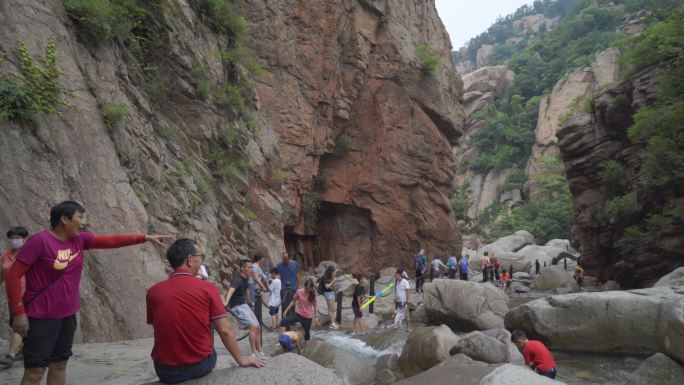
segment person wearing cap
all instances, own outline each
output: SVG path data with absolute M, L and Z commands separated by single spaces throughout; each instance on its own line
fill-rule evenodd
M 278 338 L 279 343 L 286 351 L 291 352 L 296 349 L 297 353 L 301 355 L 301 350 L 300 337 L 298 331 L 285 331 L 280 334 Z
M 406 316 L 406 312 L 410 298 L 410 287 L 407 273 L 402 269 L 397 269 L 395 276 L 395 314 L 393 326 L 395 328 L 400 327 Z
M 557 376 L 556 363 L 548 349 L 542 342 L 535 340 L 528 340 L 524 332 L 520 330 L 514 330 L 511 335 L 511 340 L 522 353 L 525 361 L 525 365 L 529 366 L 532 370 L 541 375 L 553 379 Z

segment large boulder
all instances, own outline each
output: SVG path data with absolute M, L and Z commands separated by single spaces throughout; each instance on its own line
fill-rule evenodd
M 494 252 L 497 259 L 500 263 L 502 269 L 509 269 L 512 267 L 514 272 L 522 271 L 529 272 L 533 264 L 534 260 L 530 261 L 526 256 L 515 252 L 498 250 L 490 246 L 489 251 L 490 255 Z M 481 252 L 475 257 L 470 260 L 470 265 L 472 269 L 480 271 L 480 260 L 482 256 Z
M 399 358 L 399 366 L 402 372 L 407 376 L 411 376 L 417 374 L 430 368 L 449 358 L 451 348 L 458 343 L 459 337 L 454 334 L 448 326 L 441 325 L 436 327 L 432 326 L 421 327 L 417 327 L 410 333 Z
M 528 245 L 535 245 L 535 238 L 531 233 L 525 230 L 520 230 L 511 235 L 506 236 L 498 239 L 494 242 L 486 246 L 479 250 L 478 255 L 482 255 L 482 252 L 487 251 L 503 251 L 516 252 Z
M 467 385 L 560 385 L 564 383 L 541 376 L 526 368 L 510 364 L 489 364 L 473 360 L 462 354 L 457 354 L 446 361 L 422 373 L 395 383 L 397 385 L 450 385 L 454 384 Z
M 528 368 L 510 364 L 506 364 L 497 368 L 482 379 L 479 385 L 559 385 L 565 383 L 539 375 Z
M 552 290 L 564 288 L 571 290 L 578 290 L 579 288 L 577 283 L 569 272 L 565 271 L 564 266 L 554 265 L 541 270 L 540 274 L 535 277 L 532 286 L 533 289 L 542 290 Z
M 353 385 L 366 384 L 372 382 L 376 375 L 376 369 L 368 361 L 349 351 L 329 343 L 320 341 L 310 341 L 309 345 L 303 352 L 304 356 L 322 366 L 331 369 L 335 374 L 341 378 L 345 385 Z
M 483 362 L 473 360 L 462 354 L 458 354 L 426 371 L 405 379 L 394 384 L 397 385 L 423 385 L 427 384 L 434 385 L 451 385 L 455 384 L 464 385 L 479 385 L 483 378 L 497 368 L 501 364 L 487 364 Z
M 524 258 L 524 260 L 529 262 L 532 267 L 535 265 L 537 259 L 542 267 L 546 263 L 547 266 L 551 266 L 556 258 L 563 253 L 572 257 L 566 250 L 550 246 L 531 245 L 527 245 L 515 253 L 515 254 Z
M 661 353 L 657 353 L 646 360 L 622 385 L 650 385 L 654 384 L 661 385 L 679 385 L 684 384 L 684 368 L 676 362 Z
M 506 329 L 492 329 L 484 332 L 476 331 L 467 334 L 461 337 L 457 344 L 451 349 L 450 354 L 454 355 L 461 353 L 466 355 L 474 360 L 489 363 L 505 363 L 524 364 L 524 360 L 522 356 L 510 339 L 511 335 Z
M 431 320 L 445 324 L 455 330 L 470 331 L 503 328 L 503 317 L 508 311 L 507 301 L 508 297 L 499 289 L 489 284 L 482 284 L 478 282 L 440 279 L 424 285 L 423 303 Z
M 661 278 L 655 283 L 654 287 L 667 286 L 684 286 L 684 267 L 679 267 Z
M 554 348 L 596 352 L 651 354 L 658 352 L 664 353 L 679 362 L 684 362 L 684 288 L 659 287 L 655 288 L 625 291 L 591 292 L 551 296 L 526 303 L 516 307 L 506 314 L 505 323 L 507 329 L 521 329 L 527 333 L 530 338 L 540 338 Z
M 565 239 L 553 239 L 548 241 L 545 245 L 551 247 L 560 249 L 569 252 L 572 250 L 571 244 L 569 240 Z
M 317 385 L 321 384 L 332 385 L 347 385 L 333 371 L 301 356 L 291 353 L 286 353 L 270 359 L 264 368 L 239 368 L 239 367 L 215 370 L 206 376 L 195 380 L 191 380 L 183 383 L 189 385 L 216 385 L 239 384 L 262 384 L 277 383 L 281 385 Z

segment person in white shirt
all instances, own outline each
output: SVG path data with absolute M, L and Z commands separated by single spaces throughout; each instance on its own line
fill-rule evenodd
M 446 270 L 448 269 L 446 265 L 442 262 L 439 256 L 435 256 L 431 263 L 431 269 L 430 278 L 431 282 L 435 279 L 443 278 L 442 277 L 442 269 Z
M 280 322 L 279 317 L 279 307 L 281 303 L 281 281 L 279 278 L 279 272 L 277 268 L 272 268 L 270 271 L 270 278 L 271 276 L 269 287 L 270 296 L 268 301 L 269 313 L 271 315 L 273 328 L 275 330 L 277 326 Z
M 202 264 L 199 269 L 198 273 L 196 277 L 203 280 L 208 280 L 209 276 L 205 266 Z
M 396 307 L 393 327 L 396 328 L 400 327 L 406 316 L 406 312 L 408 308 L 408 303 L 410 299 L 410 288 L 409 281 L 406 279 L 407 275 L 403 269 L 398 269 L 395 274 L 395 305 Z

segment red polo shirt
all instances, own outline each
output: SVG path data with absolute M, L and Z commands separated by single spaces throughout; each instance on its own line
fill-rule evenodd
M 227 316 L 217 289 L 213 284 L 196 278 L 191 274 L 190 270 L 181 268 L 176 270 L 168 279 L 153 286 L 147 291 L 147 323 L 153 325 L 155 342 L 151 355 L 154 361 L 168 365 L 186 365 L 196 363 L 212 354 L 213 348 L 213 336 L 210 326 L 213 319 Z
M 542 372 L 546 372 L 555 367 L 556 367 L 556 363 L 549 351 L 544 344 L 536 340 L 529 340 L 525 345 L 523 349 L 523 355 L 525 360 L 525 364 L 529 366 L 530 362 L 535 364 L 535 368 Z

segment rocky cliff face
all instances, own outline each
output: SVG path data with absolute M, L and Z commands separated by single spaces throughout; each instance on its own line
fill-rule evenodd
M 49 207 L 60 200 L 75 199 L 86 205 L 89 224 L 97 233 L 150 232 L 197 238 L 204 247 L 210 274 L 225 288 L 233 274 L 234 261 L 256 249 L 267 251 L 274 262 L 284 245 L 307 265 L 322 259 L 335 259 L 345 268 L 368 269 L 387 264 L 402 265 L 419 245 L 441 254 L 457 249 L 459 241 L 449 203 L 454 166 L 451 148 L 462 133 L 461 83 L 450 59 L 448 38 L 432 2 L 388 1 L 321 1 L 298 4 L 288 1 L 249 1 L 244 6 L 250 29 L 246 42 L 266 71 L 252 79 L 245 101 L 247 113 L 224 107 L 212 96 L 201 98 L 196 90 L 198 62 L 212 85 L 226 85 L 247 74 L 221 60 L 216 53 L 229 48 L 230 40 L 209 30 L 198 16 L 197 3 L 180 0 L 155 9 L 162 47 L 155 52 L 153 68 L 132 60 L 128 45 L 112 42 L 93 43 L 85 40 L 58 0 L 25 2 L 11 0 L 0 3 L 0 48 L 8 57 L 1 70 L 18 74 L 17 37 L 38 57 L 51 36 L 56 41 L 60 83 L 64 88 L 62 114 L 41 114 L 39 123 L 0 122 L 1 191 L 0 229 L 22 223 L 33 232 L 45 228 Z M 165 277 L 164 251 L 147 245 L 112 251 L 89 252 L 81 286 L 80 338 L 89 342 L 150 336 L 151 331 L 145 324 L 144 297 L 146 288 Z M 416 45 L 426 44 L 443 60 L 433 76 L 425 73 L 416 54 Z M 100 112 L 110 102 L 122 103 L 128 112 L 120 124 L 107 127 Z
M 641 170 L 640 148 L 629 140 L 626 129 L 633 123 L 632 116 L 639 108 L 653 103 L 656 92 L 656 70 L 651 69 L 641 73 L 629 80 L 621 82 L 595 95 L 595 108 L 587 113 L 579 114 L 570 119 L 558 132 L 558 145 L 564 162 L 576 212 L 576 222 L 573 230 L 575 238 L 580 241 L 581 261 L 590 274 L 595 274 L 602 280 L 615 279 L 624 288 L 640 287 L 651 283 L 680 265 L 684 239 L 681 235 L 684 230 L 681 214 L 684 208 L 681 189 L 671 189 L 655 191 L 644 188 L 639 181 Z M 611 192 L 616 186 L 607 185 L 600 176 L 602 165 L 605 160 L 617 161 L 624 168 L 627 190 L 638 191 L 637 209 L 624 221 L 609 221 L 602 214 L 602 206 L 612 197 Z M 647 213 L 660 212 L 667 204 L 671 208 L 663 213 L 669 220 L 646 240 L 650 246 L 637 253 L 628 253 L 616 246 L 627 227 L 644 224 Z
M 475 219 L 488 207 L 499 199 L 499 186 L 504 183 L 511 170 L 493 170 L 486 174 L 478 174 L 470 170 L 470 164 L 480 153 L 479 149 L 472 146 L 472 139 L 485 126 L 485 119 L 481 116 L 495 101 L 503 97 L 507 89 L 513 82 L 515 74 L 505 66 L 484 67 L 463 76 L 464 91 L 463 104 L 466 117 L 465 133 L 455 151 L 457 164 L 458 165 L 455 182 L 456 186 L 463 187 L 467 186 L 466 193 L 470 205 L 467 214 L 470 219 Z M 470 236 L 464 239 L 470 248 L 477 248 L 477 237 Z
M 449 57 L 450 43 L 432 2 L 419 3 L 398 1 L 326 2 L 320 7 L 273 2 L 248 5 L 249 19 L 254 21 L 251 44 L 257 55 L 268 64 L 268 75 L 256 84 L 261 114 L 278 133 L 284 168 L 288 176 L 283 192 L 291 211 L 285 222 L 286 242 L 309 260 L 334 259 L 344 268 L 367 269 L 389 264 L 404 265 L 419 244 L 438 254 L 445 254 L 457 249 L 458 240 L 449 203 L 454 166 L 451 150 L 461 135 L 464 115 L 461 105 L 462 84 Z M 443 59 L 434 75 L 425 75 L 415 52 L 417 44 L 427 44 Z M 318 216 L 310 218 L 299 213 L 318 207 Z
M 544 97 L 540 102 L 538 119 L 535 131 L 535 140 L 530 157 L 527 164 L 526 173 L 528 177 L 528 182 L 525 187 L 525 195 L 529 197 L 532 202 L 535 198 L 533 179 L 539 171 L 538 160 L 543 157 L 557 157 L 559 153 L 556 136 L 559 126 L 571 115 L 584 109 L 591 108 L 593 92 L 618 80 L 620 69 L 619 58 L 621 53 L 616 49 L 609 49 L 596 55 L 596 59 L 590 67 L 576 70 L 557 82 L 549 96 Z

